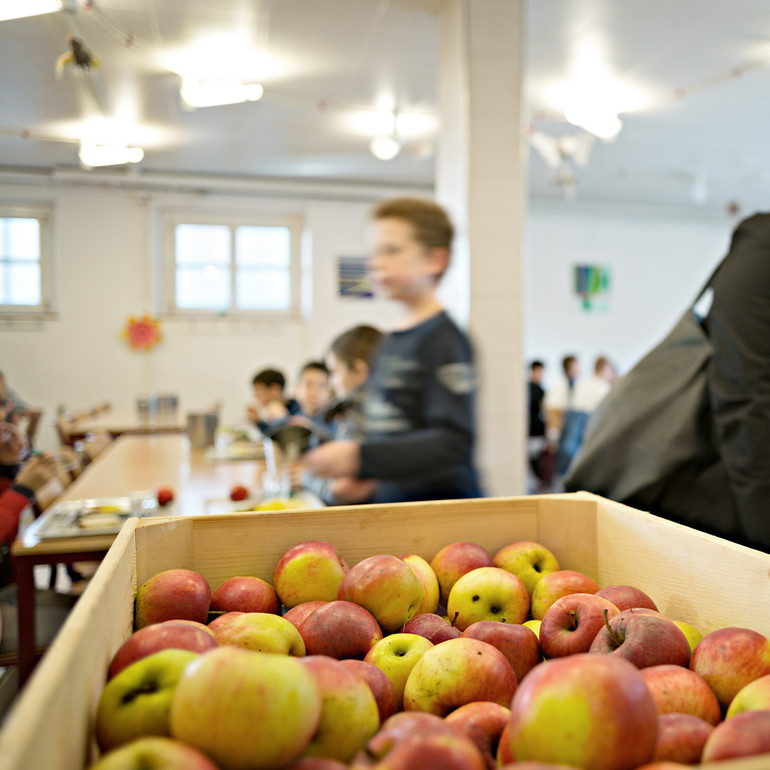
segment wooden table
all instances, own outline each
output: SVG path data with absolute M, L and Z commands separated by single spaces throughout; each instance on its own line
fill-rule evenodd
M 87 435 L 100 432 L 109 434 L 113 439 L 125 435 L 148 435 L 186 433 L 186 425 L 176 417 L 162 418 L 155 418 L 144 421 L 134 418 L 107 413 L 98 416 L 85 418 L 71 422 L 67 426 L 68 442 L 71 444 L 79 440 L 83 440 Z
M 259 486 L 263 463 L 255 460 L 207 462 L 204 450 L 190 450 L 187 438 L 179 434 L 162 435 L 125 435 L 113 442 L 57 500 L 57 504 L 69 500 L 126 496 L 129 492 L 143 490 L 154 491 L 160 486 L 170 486 L 175 492 L 176 498 L 172 504 L 158 510 L 160 516 L 208 514 L 207 500 L 226 499 L 233 485 L 241 484 L 252 491 Z M 115 535 L 87 535 L 69 538 L 40 539 L 28 532 L 12 546 L 17 582 L 19 683 L 21 687 L 29 676 L 41 651 L 35 650 L 35 599 L 34 566 L 40 564 L 69 564 L 81 561 L 101 561 L 114 540 Z

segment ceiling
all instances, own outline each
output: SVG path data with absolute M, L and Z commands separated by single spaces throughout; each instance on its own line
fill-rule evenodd
M 144 148 L 144 158 L 131 173 L 283 178 L 430 187 L 434 176 L 434 150 L 440 128 L 436 103 L 439 0 L 92 0 L 67 0 L 69 11 L 0 23 L 0 171 L 77 168 L 79 142 L 108 118 L 123 130 L 125 142 Z M 770 0 L 536 0 L 527 3 L 526 40 L 527 126 L 548 147 L 564 135 L 582 140 L 590 136 L 564 119 L 565 100 L 587 88 L 588 98 L 606 101 L 623 123 L 615 141 L 593 140 L 585 165 L 568 159 L 552 168 L 536 148 L 530 150 L 529 185 L 531 198 L 565 201 L 574 190 L 578 201 L 647 204 L 707 210 L 735 207 L 742 212 L 765 209 L 770 198 Z M 235 75 L 265 86 L 261 101 L 185 110 L 179 95 L 181 75 L 214 78 Z M 369 141 L 382 130 L 382 107 L 398 112 L 402 150 L 392 161 L 379 161 L 369 152 Z M 56 62 L 74 33 L 99 60 L 99 66 L 83 75 L 70 63 L 57 79 Z

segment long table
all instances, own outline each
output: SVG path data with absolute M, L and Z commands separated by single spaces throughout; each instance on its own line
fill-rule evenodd
M 211 512 L 205 501 L 227 498 L 233 486 L 239 484 L 253 491 L 259 484 L 263 465 L 261 461 L 247 460 L 208 462 L 203 449 L 192 450 L 186 437 L 178 434 L 145 436 L 126 435 L 117 439 L 87 467 L 83 474 L 57 499 L 57 503 L 76 500 L 124 496 L 133 491 L 145 490 L 152 491 L 163 485 L 175 491 L 175 502 L 159 510 L 159 515 L 201 515 Z M 34 566 L 41 564 L 69 564 L 82 561 L 101 561 L 114 540 L 115 535 L 83 535 L 69 538 L 39 539 L 32 528 L 12 545 L 17 584 L 18 622 L 18 666 L 20 687 L 25 683 L 42 651 L 35 650 L 35 597 Z

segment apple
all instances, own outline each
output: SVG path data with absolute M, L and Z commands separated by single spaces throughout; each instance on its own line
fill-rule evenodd
M 653 600 L 643 591 L 635 586 L 625 585 L 611 585 L 600 588 L 595 594 L 607 599 L 615 605 L 620 611 L 632 608 L 646 608 L 658 611 L 658 608 Z
M 96 738 L 101 750 L 106 751 L 140 737 L 148 735 L 170 735 L 169 710 L 176 686 L 187 666 L 199 657 L 198 653 L 177 649 L 166 649 L 152 654 L 127 666 L 108 682 L 102 691 L 97 707 L 95 721 Z
M 457 733 L 445 734 L 430 733 L 423 735 L 412 735 L 396 743 L 381 761 L 371 766 L 372 770 L 416 770 L 420 768 L 441 768 L 441 770 L 486 770 L 485 760 L 473 742 L 468 738 Z M 351 766 L 356 770 L 357 764 Z
M 519 624 L 524 622 L 529 616 L 530 599 L 527 590 L 521 580 L 513 574 L 497 567 L 483 567 L 469 571 L 458 578 L 450 591 L 447 604 L 447 611 L 455 626 L 462 631 L 475 622 L 489 620 Z
M 410 566 L 398 557 L 386 554 L 379 554 L 364 559 L 351 568 L 341 581 L 336 599 L 351 601 L 364 607 L 374 616 L 385 634 L 396 632 L 414 615 L 423 598 L 423 585 Z
M 477 701 L 463 705 L 445 717 L 445 721 L 472 741 L 483 756 L 487 770 L 493 770 L 497 767 L 496 754 L 502 731 L 510 719 L 510 710 L 505 706 L 487 701 Z
M 707 722 L 694 715 L 686 713 L 662 713 L 658 719 L 658 733 L 655 752 L 653 759 L 657 761 L 666 761 L 677 762 L 687 765 L 698 764 L 706 742 L 714 728 L 713 724 Z
M 167 620 L 188 619 L 203 623 L 207 621 L 211 597 L 211 589 L 205 578 L 196 571 L 185 569 L 169 569 L 153 576 L 147 580 L 138 588 L 135 603 L 135 626 L 137 630 L 149 625 Z
M 505 766 L 515 761 L 510 748 L 510 742 L 509 738 L 511 721 L 509 720 L 502 731 L 498 745 L 496 758 L 499 766 Z
M 165 649 L 181 649 L 199 653 L 215 648 L 217 644 L 215 637 L 206 627 L 198 628 L 181 621 L 167 621 L 145 627 L 133 633 L 118 649 L 111 660 L 108 671 L 108 678 L 111 679 L 127 666 L 155 652 Z
M 574 593 L 559 598 L 548 608 L 543 617 L 540 629 L 540 648 L 545 658 L 556 658 L 578 653 L 588 652 L 599 630 L 604 627 L 606 617 L 618 616 L 618 609 L 608 600 L 590 593 Z
M 559 570 L 560 566 L 556 557 L 550 550 L 540 543 L 529 541 L 516 541 L 501 548 L 493 555 L 493 566 L 507 570 L 518 577 L 523 583 L 531 597 L 535 585 L 543 575 Z
M 588 576 L 580 572 L 572 570 L 557 570 L 542 577 L 536 584 L 531 597 L 531 612 L 532 618 L 542 620 L 546 611 L 557 599 L 572 593 L 596 593 L 600 587 Z
M 232 487 L 229 496 L 232 501 L 241 501 L 247 499 L 249 496 L 249 490 L 244 486 L 239 484 Z
M 578 654 L 545 662 L 535 667 L 524 679 L 514 695 L 511 705 L 510 731 L 508 737 L 511 754 L 518 761 L 534 761 L 560 763 L 599 770 L 629 770 L 652 759 L 656 743 L 658 711 L 654 700 L 638 670 L 624 659 L 606 655 Z
M 400 703 L 402 702 L 406 682 L 412 670 L 418 661 L 426 652 L 434 647 L 433 643 L 420 635 L 405 633 L 395 633 L 388 635 L 373 645 L 364 658 L 365 662 L 371 663 L 384 672 L 393 683 Z
M 657 665 L 670 664 L 687 667 L 691 656 L 689 644 L 681 629 L 668 619 L 662 616 L 625 610 L 611 618 L 605 617 L 605 625 L 596 635 L 590 647 L 590 653 L 604 653 L 628 659 L 639 669 Z
M 298 628 L 308 655 L 324 655 L 338 659 L 350 658 L 363 659 L 372 646 L 383 638 L 381 629 L 375 618 L 369 611 L 357 604 L 348 601 L 336 600 L 324 604 L 308 615 Z
M 288 620 L 299 629 L 304 620 L 317 609 L 328 602 L 324 600 L 313 600 L 311 601 L 303 602 L 287 610 L 283 613 L 283 617 Z
M 506 657 L 492 645 L 476 639 L 460 637 L 448 640 L 425 651 L 411 670 L 404 689 L 404 710 L 424 711 L 443 716 L 459 706 L 478 700 L 488 700 L 507 707 L 517 687 L 516 675 Z
M 234 618 L 245 613 L 241 611 L 232 611 L 230 612 L 225 612 L 217 616 L 208 623 L 208 628 L 215 633 L 217 629 L 230 622 Z
M 766 675 L 750 682 L 738 691 L 730 703 L 725 715 L 726 719 L 734 716 L 745 711 L 764 710 L 770 710 L 770 675 Z
M 349 765 L 326 757 L 300 757 L 287 765 L 281 770 L 348 770 Z
M 414 736 L 423 736 L 429 734 L 452 735 L 457 733 L 444 719 L 436 715 L 423 712 L 403 711 L 388 718 L 381 726 L 380 730 L 370 739 L 365 748 L 365 756 L 355 756 L 353 764 L 353 768 L 367 761 L 372 764 L 386 756 L 392 749 L 396 745 L 405 739 Z
M 378 708 L 381 723 L 401 709 L 401 700 L 398 695 L 395 686 L 389 677 L 379 667 L 367 661 L 352 659 L 346 659 L 339 662 L 366 682 L 372 691 Z
M 716 696 L 706 682 L 693 671 L 680 665 L 664 664 L 643 668 L 641 673 L 656 703 L 659 713 L 684 713 L 696 716 L 712 725 L 717 724 L 722 718 L 720 706 Z
M 446 608 L 450 591 L 457 579 L 467 572 L 480 567 L 493 567 L 492 557 L 487 550 L 478 544 L 467 542 L 454 542 L 443 547 L 436 553 L 430 563 L 439 583 L 440 592 L 439 603 Z
M 402 627 L 401 632 L 404 633 L 416 634 L 424 637 L 434 644 L 437 644 L 451 638 L 457 638 L 461 635 L 461 631 L 454 626 L 444 617 L 434 613 L 425 613 L 416 615 L 412 618 Z
M 733 758 L 753 756 L 770 752 L 770 711 L 766 710 L 742 712 L 716 725 L 705 744 L 701 758 L 701 763 L 715 762 Z
M 113 750 L 103 756 L 94 764 L 90 766 L 90 770 L 220 770 L 204 753 L 179 741 L 164 736 L 148 736 L 139 738 Z
M 505 764 L 500 766 L 498 770 L 575 770 L 575 767 L 561 764 L 539 762 L 537 761 L 526 761 L 522 762 L 518 762 Z M 636 770 L 644 770 L 641 767 Z M 658 770 L 666 770 L 664 767 Z M 681 768 L 677 768 L 673 770 L 681 770 Z
M 221 583 L 212 593 L 210 610 L 217 611 L 263 612 L 276 614 L 280 613 L 280 602 L 273 586 L 258 577 L 250 576 L 234 576 Z
M 174 493 L 171 487 L 163 486 L 158 488 L 156 495 L 157 501 L 159 506 L 163 507 L 167 505 L 174 500 Z
M 431 613 L 435 613 L 438 606 L 440 595 L 438 580 L 433 570 L 428 562 L 422 557 L 416 554 L 409 554 L 401 557 L 413 570 L 422 583 L 424 591 L 422 601 L 416 610 L 416 614 Z
M 273 585 L 283 605 L 289 609 L 307 601 L 331 601 L 337 598 L 339 586 L 348 570 L 348 565 L 334 545 L 325 541 L 304 541 L 290 548 L 282 554 L 274 569 L 273 578 Z
M 683 632 L 689 644 L 691 651 L 692 652 L 703 637 L 702 633 L 691 625 L 683 621 L 672 619 L 672 620 Z
M 224 768 L 249 768 L 263 770 L 282 766 L 301 754 L 315 733 L 321 717 L 322 705 L 321 691 L 313 674 L 298 660 L 289 656 L 255 652 L 235 647 L 223 647 L 204 654 L 185 669 L 175 691 L 171 709 L 170 722 L 172 736 L 203 751 Z
M 520 624 L 501 623 L 496 621 L 480 621 L 469 626 L 461 635 L 466 638 L 471 638 L 486 642 L 498 649 L 506 658 L 512 666 L 518 682 L 536 665 L 541 661 L 542 656 L 537 635 L 532 629 Z
M 540 630 L 542 625 L 542 620 L 534 619 L 530 619 L 521 624 L 530 629 L 537 635 L 539 641 Z
M 321 717 L 314 735 L 301 755 L 326 757 L 348 763 L 358 751 L 364 748 L 367 742 L 377 731 L 380 726 L 379 712 L 374 695 L 366 682 L 335 659 L 326 656 L 314 655 L 303 658 L 301 662 L 315 678 L 322 694 L 322 706 Z
M 726 627 L 714 631 L 705 635 L 693 652 L 690 661 L 690 668 L 702 677 L 715 693 L 723 710 L 726 710 L 734 697 L 746 684 L 770 673 L 770 641 L 763 635 L 750 629 L 735 627 Z
M 306 652 L 304 641 L 294 625 L 281 616 L 268 613 L 253 613 L 244 613 L 235 617 L 215 630 L 215 638 L 220 646 L 234 646 L 258 652 L 277 653 L 295 656 L 304 656 Z

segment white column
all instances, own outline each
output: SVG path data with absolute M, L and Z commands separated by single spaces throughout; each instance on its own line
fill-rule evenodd
M 479 432 L 478 463 L 487 495 L 524 494 L 526 487 L 526 398 L 524 364 L 522 357 L 522 233 L 525 199 L 525 165 L 522 151 L 523 17 L 524 0 L 447 0 L 440 13 L 439 103 L 442 125 L 437 156 L 436 187 L 438 200 L 449 209 L 459 230 L 453 265 L 441 294 L 459 322 L 468 328 L 477 350 L 481 386 L 477 415 Z

